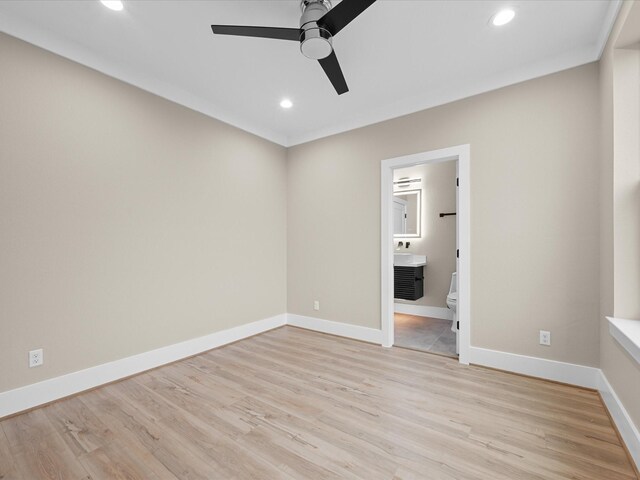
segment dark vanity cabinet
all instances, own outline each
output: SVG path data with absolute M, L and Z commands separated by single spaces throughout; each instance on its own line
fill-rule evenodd
M 394 298 L 408 300 L 416 300 L 424 296 L 424 266 L 394 266 Z

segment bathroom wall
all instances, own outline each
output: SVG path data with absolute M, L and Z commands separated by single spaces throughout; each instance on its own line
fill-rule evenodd
M 424 296 L 416 301 L 396 299 L 395 303 L 436 307 L 447 309 L 446 298 L 450 287 L 451 275 L 456 269 L 456 216 L 439 217 L 439 212 L 456 212 L 456 161 L 449 161 L 441 163 L 422 165 L 400 169 L 394 172 L 394 182 L 402 177 L 421 178 L 422 203 L 421 216 L 421 238 L 394 238 L 395 244 L 399 241 L 410 242 L 409 250 L 403 247 L 397 252 L 409 252 L 427 256 L 427 265 L 424 269 Z M 449 314 L 445 309 L 444 314 Z
M 599 347 L 599 217 L 599 126 L 598 65 L 593 63 L 434 108 L 290 148 L 288 154 L 288 312 L 380 329 L 380 161 L 389 158 L 463 144 L 471 144 L 471 343 L 475 346 L 585 365 L 599 365 Z M 552 346 L 539 346 L 540 329 L 552 331 Z M 321 300 L 321 311 L 313 311 L 313 300 Z
M 0 81 L 0 291 L 0 392 L 13 388 L 286 312 L 286 149 L 0 33 Z M 44 366 L 27 369 L 27 351 L 44 347 Z
M 622 402 L 636 426 L 640 428 L 640 366 L 610 334 L 605 316 L 617 316 L 640 320 L 638 308 L 638 267 L 640 255 L 639 243 L 629 244 L 639 233 L 638 203 L 628 202 L 638 196 L 638 154 L 629 153 L 629 147 L 638 146 L 640 132 L 638 128 L 640 105 L 635 105 L 638 109 L 635 117 L 624 118 L 632 104 L 630 98 L 625 98 L 624 83 L 635 78 L 635 87 L 639 89 L 640 70 L 624 72 L 634 60 L 640 66 L 640 52 L 637 48 L 621 51 L 617 48 L 631 46 L 640 40 L 640 3 L 624 2 L 600 62 L 601 139 L 600 158 L 600 220 L 601 224 L 600 273 L 600 365 L 610 384 Z M 629 179 L 636 185 L 628 185 Z

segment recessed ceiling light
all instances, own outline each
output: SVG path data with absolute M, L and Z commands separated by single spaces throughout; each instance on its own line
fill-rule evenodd
M 502 26 L 512 21 L 515 16 L 515 12 L 510 9 L 505 9 L 500 11 L 492 17 L 492 24 L 495 26 Z
M 292 101 L 286 98 L 280 102 L 280 106 L 285 109 L 288 109 L 292 107 L 293 105 Z
M 110 9 L 115 11 L 119 11 L 123 10 L 124 6 L 122 1 L 120 0 L 100 0 L 103 5 Z

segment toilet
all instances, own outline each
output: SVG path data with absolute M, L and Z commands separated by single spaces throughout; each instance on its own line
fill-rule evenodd
M 448 308 L 452 311 L 453 315 L 452 328 L 451 326 L 452 331 L 456 333 L 456 353 L 459 353 L 459 334 L 457 326 L 457 272 L 452 273 L 450 288 L 449 292 L 446 299 L 446 303 Z

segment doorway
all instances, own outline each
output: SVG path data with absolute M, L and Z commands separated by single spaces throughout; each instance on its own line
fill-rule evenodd
M 462 145 L 444 149 L 414 154 L 381 161 L 381 260 L 382 322 L 383 346 L 390 347 L 395 344 L 394 316 L 395 312 L 394 291 L 394 257 L 397 245 L 394 238 L 394 233 L 399 227 L 394 220 L 394 196 L 394 171 L 407 167 L 453 161 L 457 162 L 456 213 L 456 276 L 457 304 L 456 308 L 459 346 L 459 363 L 468 364 L 470 340 L 470 192 L 470 145 Z
M 450 160 L 394 169 L 393 189 L 394 259 L 394 345 L 456 358 L 458 357 L 458 332 L 455 320 L 457 305 L 456 258 L 457 160 Z

